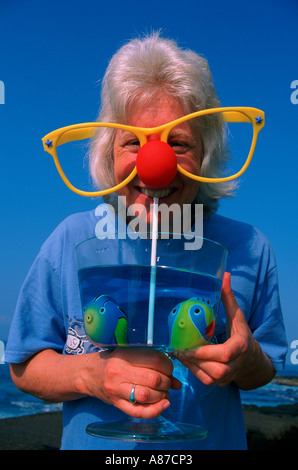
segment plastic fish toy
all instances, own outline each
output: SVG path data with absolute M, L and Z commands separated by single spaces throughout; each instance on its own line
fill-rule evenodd
M 97 297 L 85 305 L 83 313 L 84 319 L 84 325 L 87 337 L 96 347 L 102 347 L 114 345 L 123 346 L 127 346 L 127 318 L 125 313 L 116 303 L 112 297 L 103 294 Z
M 214 333 L 215 325 L 215 307 L 213 303 L 203 298 L 194 297 L 176 305 L 170 313 L 168 318 L 169 336 L 169 347 L 172 349 L 188 349 L 207 344 L 211 339 Z

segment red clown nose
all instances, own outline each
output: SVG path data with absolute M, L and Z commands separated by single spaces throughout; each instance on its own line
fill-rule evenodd
M 137 173 L 142 182 L 147 186 L 153 188 L 161 188 L 166 186 L 172 182 L 176 174 L 177 168 L 177 164 L 176 155 L 173 149 L 165 142 L 158 140 L 151 140 L 141 147 L 137 155 L 136 162 Z

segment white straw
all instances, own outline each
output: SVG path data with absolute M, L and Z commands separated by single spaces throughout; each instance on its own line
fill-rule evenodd
M 152 233 L 151 252 L 151 259 L 150 282 L 149 299 L 148 318 L 147 345 L 153 345 L 153 339 L 154 317 L 155 301 L 156 279 L 156 258 L 157 244 L 158 216 L 158 198 L 154 198 L 153 209 Z

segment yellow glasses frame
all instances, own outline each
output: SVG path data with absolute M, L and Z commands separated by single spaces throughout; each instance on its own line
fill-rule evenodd
M 251 161 L 256 145 L 257 139 L 259 132 L 265 125 L 265 115 L 263 111 L 259 109 L 250 107 L 221 107 L 215 108 L 207 109 L 192 113 L 160 126 L 152 128 L 145 128 L 119 124 L 115 123 L 109 123 L 93 122 L 71 125 L 53 131 L 42 138 L 44 149 L 47 152 L 53 157 L 56 167 L 62 179 L 69 189 L 80 195 L 90 197 L 97 197 L 109 194 L 120 189 L 128 184 L 137 174 L 136 165 L 127 178 L 119 184 L 105 190 L 93 191 L 83 191 L 73 186 L 67 178 L 60 164 L 57 154 L 57 147 L 69 142 L 91 138 L 94 134 L 96 127 L 105 127 L 124 130 L 133 133 L 139 140 L 141 148 L 147 141 L 147 136 L 154 134 L 158 134 L 161 141 L 166 142 L 171 131 L 176 126 L 196 117 L 218 113 L 222 113 L 223 118 L 227 122 L 241 122 L 253 124 L 253 136 L 250 150 L 245 163 L 241 169 L 233 175 L 225 177 L 215 178 L 211 178 L 193 175 L 177 164 L 177 171 L 194 180 L 206 183 L 217 183 L 229 181 L 237 178 L 245 172 Z

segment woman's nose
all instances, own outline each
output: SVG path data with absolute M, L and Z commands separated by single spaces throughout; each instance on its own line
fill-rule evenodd
M 172 182 L 177 172 L 177 161 L 175 152 L 167 143 L 158 139 L 154 139 L 149 141 L 141 147 L 137 155 L 136 162 L 137 173 L 142 182 L 147 186 L 153 188 L 161 188 L 166 186 Z

